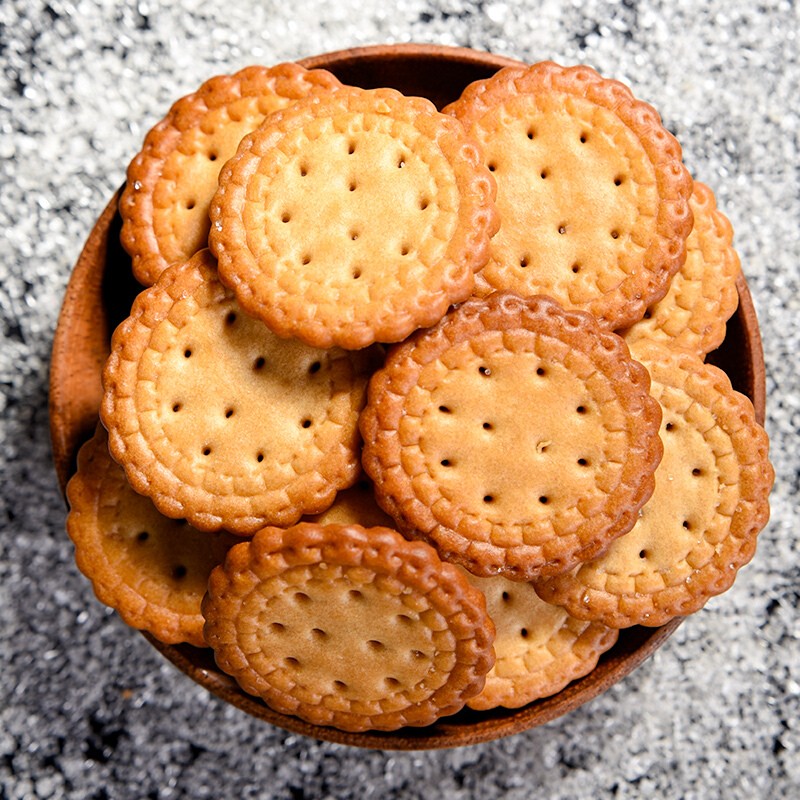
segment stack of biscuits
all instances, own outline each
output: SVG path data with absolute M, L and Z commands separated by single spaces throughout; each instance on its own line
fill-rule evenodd
M 163 642 L 212 648 L 219 667 L 278 712 L 348 731 L 424 726 L 461 709 L 516 708 L 553 694 L 590 672 L 624 627 L 657 625 L 695 611 L 730 586 L 766 522 L 772 479 L 767 440 L 750 404 L 705 357 L 721 343 L 738 298 L 732 231 L 709 188 L 688 176 L 679 145 L 652 108 L 592 69 L 544 63 L 508 68 L 470 86 L 441 112 L 424 99 L 342 85 L 331 73 L 285 64 L 213 78 L 174 105 L 132 162 L 120 204 L 122 240 L 144 289 L 113 336 L 97 433 L 82 449 L 69 488 L 68 528 L 80 566 L 102 601 Z

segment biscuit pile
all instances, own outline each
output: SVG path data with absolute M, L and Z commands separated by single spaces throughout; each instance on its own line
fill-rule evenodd
M 427 725 L 462 708 L 515 708 L 552 694 L 591 671 L 626 626 L 656 625 L 697 610 L 732 583 L 766 521 L 773 473 L 752 406 L 705 357 L 721 343 L 737 302 L 738 262 L 729 225 L 708 187 L 692 181 L 681 161 L 681 149 L 652 108 L 587 67 L 563 68 L 549 62 L 504 70 L 467 88 L 442 114 L 427 100 L 343 85 L 330 73 L 287 64 L 214 78 L 174 105 L 131 164 L 120 204 L 123 243 L 144 290 L 115 334 L 103 378 L 102 425 L 81 451 L 69 489 L 68 527 L 79 565 L 98 595 L 130 624 L 164 641 L 213 648 L 219 667 L 277 711 L 350 731 Z

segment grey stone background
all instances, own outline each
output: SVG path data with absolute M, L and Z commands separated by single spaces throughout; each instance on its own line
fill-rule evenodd
M 1 0 L 0 10 L 0 228 L 4 242 L 0 259 L 0 525 L 0 798 L 333 798 L 529 798 L 789 798 L 800 797 L 800 574 L 796 508 L 800 481 L 795 444 L 800 418 L 796 355 L 800 347 L 800 209 L 798 5 L 778 0 L 714 2 L 457 0 L 339 0 L 330 4 L 268 0 L 142 0 L 138 4 L 105 0 Z M 147 132 L 173 101 L 211 75 L 357 45 L 401 41 L 466 45 L 532 61 L 548 58 L 567 64 L 584 62 L 630 84 L 637 96 L 653 103 L 682 143 L 690 171 L 713 187 L 737 232 L 736 242 L 760 315 L 768 369 L 768 424 L 777 474 L 770 525 L 761 535 L 758 553 L 731 590 L 685 623 L 656 656 L 596 701 L 541 728 L 498 742 L 449 751 L 404 754 L 362 751 L 294 736 L 249 718 L 193 684 L 99 604 L 76 568 L 64 529 L 65 512 L 50 461 L 47 407 L 48 354 L 65 286 L 84 239 Z

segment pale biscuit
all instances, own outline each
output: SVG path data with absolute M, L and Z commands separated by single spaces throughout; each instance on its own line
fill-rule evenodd
M 357 417 L 365 396 L 369 354 L 313 349 L 299 342 L 280 339 L 240 310 L 230 292 L 219 283 L 210 252 L 202 251 L 184 264 L 168 268 L 156 284 L 136 298 L 130 317 L 116 330 L 103 378 L 105 392 L 101 412 L 114 458 L 125 467 L 128 479 L 136 490 L 149 496 L 166 516 L 185 518 L 202 530 L 224 529 L 241 534 L 253 533 L 266 524 L 291 525 L 304 513 L 319 513 L 333 501 L 336 491 L 352 484 L 360 474 Z
M 220 175 L 219 189 L 212 202 L 209 246 L 218 258 L 221 278 L 232 287 L 241 306 L 280 335 L 297 337 L 318 348 L 337 345 L 356 350 L 375 341 L 392 342 L 405 338 L 411 331 L 437 322 L 451 304 L 464 300 L 473 292 L 474 274 L 487 260 L 489 239 L 499 225 L 493 202 L 494 184 L 474 143 L 456 120 L 438 113 L 429 100 L 405 97 L 392 89 L 366 90 L 347 87 L 297 103 L 273 116 L 245 140 Z
M 524 299 L 498 292 L 485 299 L 471 299 L 434 326 L 390 350 L 385 365 L 371 379 L 368 402 L 359 422 L 364 439 L 363 466 L 374 482 L 377 501 L 395 519 L 402 533 L 431 541 L 443 556 L 482 576 L 501 574 L 518 581 L 561 572 L 603 551 L 612 540 L 630 529 L 653 488 L 653 474 L 661 455 L 659 406 L 648 394 L 649 378 L 645 369 L 631 359 L 621 338 L 600 328 L 594 318 L 583 312 L 567 312 L 546 296 Z
M 226 533 L 205 533 L 193 529 L 183 520 L 168 519 L 159 513 L 148 498 L 136 493 L 127 483 L 122 469 L 109 457 L 106 430 L 99 425 L 95 436 L 81 448 L 78 457 L 78 469 L 66 488 L 70 509 L 67 519 L 67 531 L 75 546 L 75 558 L 80 571 L 90 579 L 98 599 L 116 610 L 128 625 L 148 632 L 161 641 L 170 644 L 185 642 L 200 647 L 205 646 L 202 630 L 204 622 L 200 609 L 211 569 L 222 562 L 228 549 L 237 539 Z
M 632 348 L 640 340 L 659 342 L 691 351 L 702 357 L 718 347 L 725 338 L 726 323 L 736 310 L 738 303 L 736 280 L 740 272 L 740 261 L 732 245 L 733 229 L 727 218 L 717 209 L 714 194 L 707 185 L 694 181 L 694 190 L 689 202 L 694 221 L 692 232 L 687 241 L 687 255 L 685 263 L 674 277 L 664 298 L 648 308 L 643 319 L 620 334 Z
M 638 352 L 652 374 L 652 393 L 663 406 L 662 436 L 665 454 L 656 474 L 656 489 L 632 531 L 612 544 L 607 553 L 568 574 L 534 583 L 542 599 L 564 606 L 571 615 L 619 628 L 635 625 L 658 626 L 672 618 L 692 613 L 703 607 L 709 598 L 730 588 L 738 570 L 754 556 L 757 535 L 769 519 L 768 495 L 775 475 L 768 459 L 768 438 L 762 427 L 756 423 L 750 400 L 733 390 L 725 373 L 702 362 L 698 356 L 641 341 Z
M 479 711 L 497 707 L 518 708 L 536 700 L 558 693 L 571 682 L 586 675 L 594 669 L 600 656 L 617 642 L 618 631 L 598 623 L 583 621 L 571 616 L 563 609 L 540 600 L 531 584 L 507 580 L 501 577 L 479 578 L 464 571 L 471 584 L 486 596 L 488 613 L 496 628 L 494 646 L 496 657 L 495 665 L 488 674 L 482 692 L 468 701 L 468 706 Z
M 485 600 L 452 565 L 442 563 L 429 545 L 404 540 L 397 532 L 383 528 L 302 523 L 287 530 L 266 527 L 249 542 L 233 547 L 223 566 L 213 571 L 203 607 L 206 640 L 214 649 L 218 666 L 233 676 L 246 692 L 262 697 L 269 706 L 282 713 L 293 714 L 309 722 L 354 731 L 428 725 L 441 716 L 455 713 L 480 689 L 493 662 L 494 627 L 486 614 Z
M 491 243 L 489 261 L 477 277 L 477 294 L 506 289 L 524 296 L 547 293 L 566 307 L 590 311 L 610 330 L 641 320 L 646 309 L 665 294 L 670 279 L 685 260 L 685 242 L 692 224 L 688 201 L 693 182 L 682 163 L 679 143 L 664 128 L 655 109 L 636 99 L 624 84 L 605 79 L 588 66 L 564 68 L 549 61 L 525 67 L 508 67 L 486 80 L 470 84 L 459 99 L 444 110 L 462 121 L 470 134 L 480 142 L 497 184 L 497 203 L 503 223 Z
M 295 64 L 286 63 L 272 67 L 250 66 L 232 75 L 217 76 L 208 80 L 195 92 L 177 101 L 163 120 L 146 135 L 142 150 L 129 165 L 126 185 L 120 200 L 120 211 L 123 221 L 120 241 L 131 256 L 134 275 L 143 285 L 151 285 L 169 264 L 184 261 L 206 246 L 209 228 L 208 207 L 216 188 L 220 169 L 235 152 L 241 139 L 256 128 L 268 115 L 313 92 L 335 90 L 341 83 L 326 70 L 307 70 Z

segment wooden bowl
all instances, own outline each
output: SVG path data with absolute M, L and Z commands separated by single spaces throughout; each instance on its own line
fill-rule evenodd
M 129 259 L 119 244 L 120 219 L 117 211 L 118 191 L 100 216 L 90 234 L 69 282 L 54 341 L 51 369 L 50 418 L 54 461 L 62 491 L 75 468 L 77 449 L 95 430 L 101 396 L 101 371 L 109 350 L 110 333 L 128 314 L 132 300 L 141 288 L 132 277 Z M 216 667 L 211 651 L 184 645 L 167 647 L 145 634 L 156 649 L 199 684 L 248 713 L 287 730 L 324 740 L 379 749 L 422 749 L 452 747 L 488 741 L 538 726 L 582 705 L 619 681 L 664 643 L 682 620 L 676 619 L 659 628 L 635 627 L 621 632 L 617 645 L 602 657 L 596 669 L 557 694 L 515 710 L 463 711 L 424 729 L 405 729 L 391 733 L 372 732 L 355 734 L 318 726 L 272 711 L 262 701 L 243 692 L 234 681 Z M 510 59 L 465 49 L 426 45 L 393 45 L 352 49 L 309 58 L 299 62 L 307 67 L 323 67 L 335 73 L 343 82 L 369 88 L 386 86 L 431 99 L 440 107 L 457 98 L 467 83 L 488 77 L 499 68 L 520 63 Z M 709 359 L 726 371 L 736 389 L 752 398 L 758 420 L 763 423 L 765 406 L 765 383 L 763 354 L 756 316 L 746 281 L 738 278 L 739 309 L 728 324 L 726 341 Z

